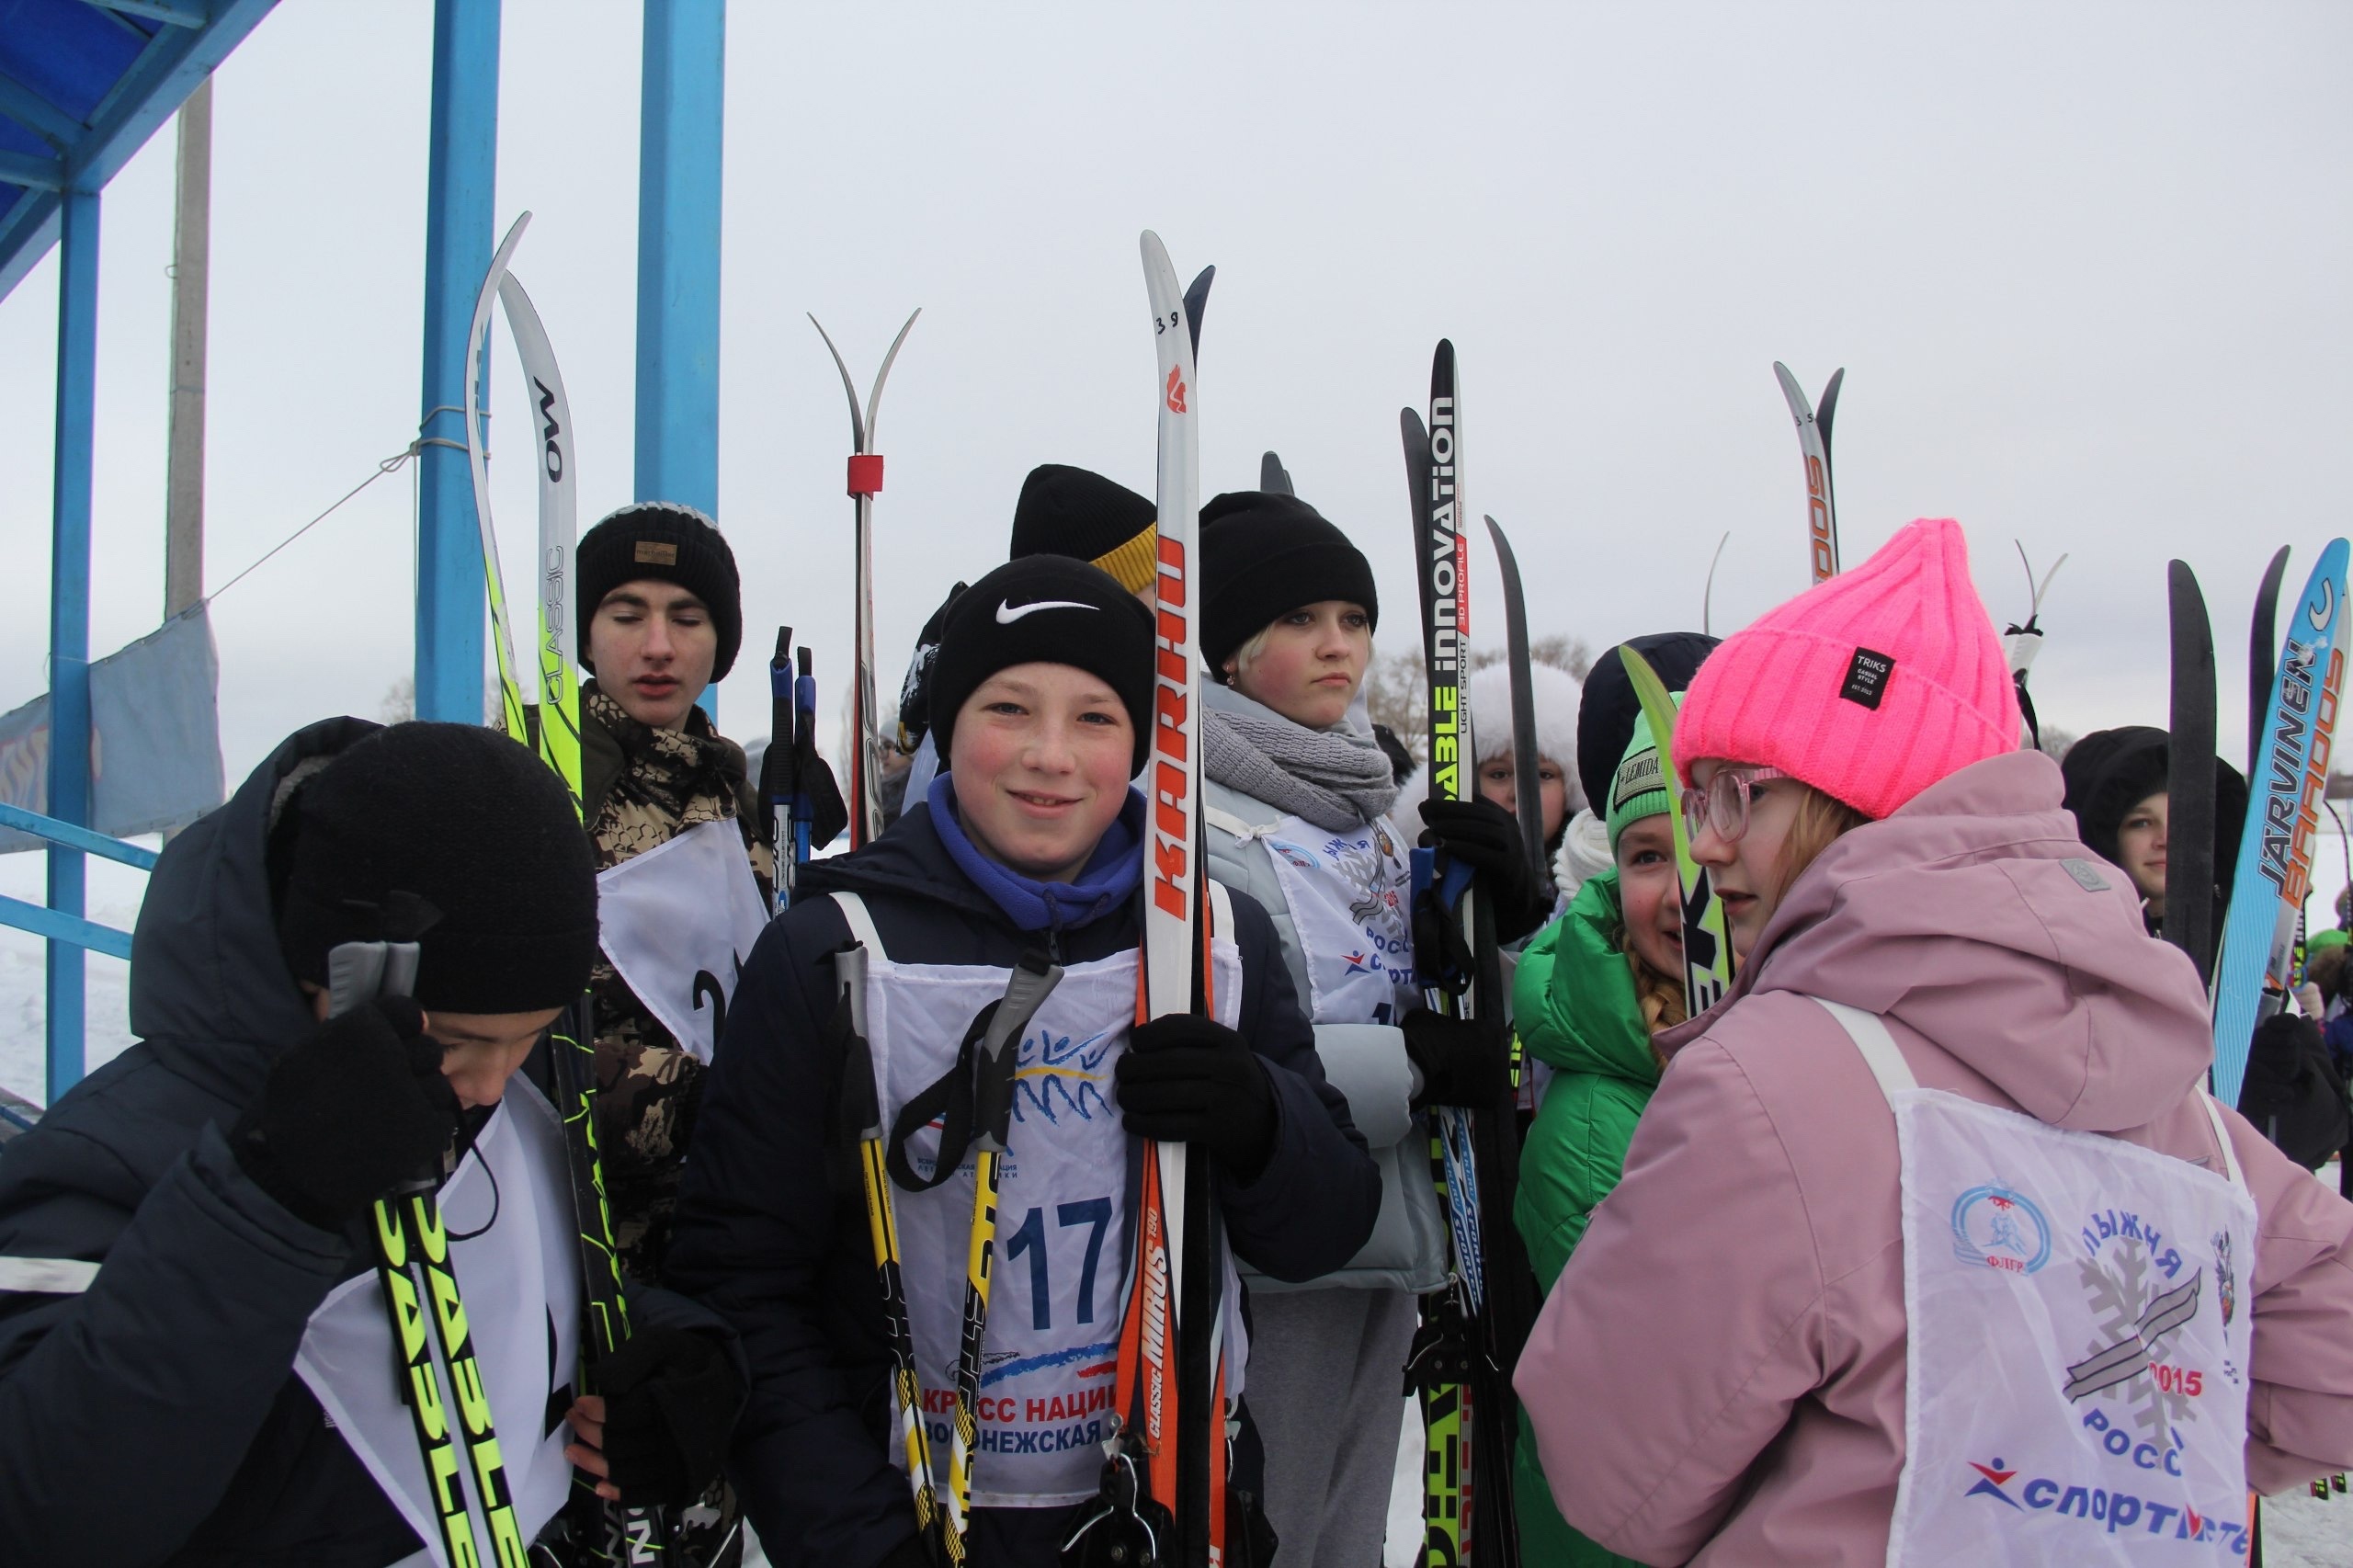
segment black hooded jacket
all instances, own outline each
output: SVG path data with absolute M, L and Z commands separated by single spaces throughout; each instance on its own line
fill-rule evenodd
M 2075 816 L 2083 842 L 2102 858 L 2120 866 L 2119 831 L 2124 817 L 2137 802 L 2168 790 L 2169 738 L 2166 731 L 2146 726 L 2127 726 L 2086 734 L 2071 745 L 2062 763 L 2065 808 Z M 2214 930 L 2218 937 L 2231 894 L 2248 801 L 2247 781 L 2237 770 L 2218 757 L 2215 764 Z M 2162 928 L 2161 920 L 2148 920 L 2153 935 Z
M 0 1256 L 97 1262 L 97 1277 L 79 1293 L 0 1292 L 0 1562 L 138 1568 L 379 1568 L 421 1550 L 419 1540 L 354 1457 L 291 1366 L 312 1313 L 336 1284 L 371 1265 L 359 1228 L 331 1233 L 296 1218 L 255 1185 L 233 1159 L 225 1134 L 257 1096 L 271 1062 L 316 1027 L 277 944 L 264 851 L 273 796 L 300 763 L 337 755 L 379 726 L 339 718 L 309 725 L 284 742 L 224 805 L 173 841 L 154 869 L 134 933 L 130 1003 L 136 1044 L 62 1096 L 34 1130 L 0 1147 Z M 631 1292 L 640 1317 L 718 1329 L 692 1304 Z
M 824 1034 L 835 1004 L 832 955 L 851 938 L 830 891 L 855 891 L 866 900 L 885 950 L 895 962 L 1011 967 L 1040 935 L 1021 932 L 951 858 L 922 805 L 860 852 L 808 866 L 790 910 L 770 926 L 745 967 L 712 1070 L 668 1265 L 672 1281 L 718 1310 L 738 1331 L 753 1365 L 753 1389 L 729 1468 L 771 1561 L 782 1568 L 870 1568 L 915 1535 L 908 1483 L 888 1457 L 893 1424 L 883 1312 L 856 1163 L 836 1133 L 841 1056 Z M 1308 1279 L 1343 1266 L 1370 1235 L 1380 1200 L 1379 1176 L 1339 1091 L 1326 1082 L 1265 911 L 1240 894 L 1232 898 L 1244 979 L 1238 1026 L 1265 1065 L 1279 1102 L 1276 1146 L 1255 1183 L 1220 1182 L 1220 1203 L 1234 1253 L 1279 1279 Z M 1067 1510 L 982 1509 L 969 1536 L 975 1562 L 1050 1562 L 1072 1522 Z M 1142 926 L 1135 899 L 1096 919 L 1055 932 L 1056 960 L 1077 965 L 1136 949 Z M 1141 1162 L 1131 1140 L 1126 1210 L 1131 1215 Z

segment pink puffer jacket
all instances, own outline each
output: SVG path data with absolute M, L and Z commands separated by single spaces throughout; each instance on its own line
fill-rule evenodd
M 2023 752 L 1974 764 L 1834 844 L 1793 885 L 1724 1005 L 1661 1039 L 1675 1056 L 1632 1140 L 1623 1180 L 1601 1206 L 1550 1297 L 1516 1374 L 1557 1500 L 1568 1521 L 1608 1549 L 1647 1562 L 1881 1564 L 1904 1449 L 1906 1329 L 1894 1118 L 1856 1048 L 1810 995 L 1882 1014 L 1919 1083 L 2073 1129 L 2104 1133 L 2222 1171 L 2221 1151 L 2196 1096 L 2211 1055 L 2203 994 L 2185 956 L 2146 937 L 2125 875 L 2089 856 L 2063 809 L 2060 770 L 2041 755 Z M 2353 1463 L 2353 1209 L 2229 1111 L 2224 1118 L 2258 1210 L 2247 1459 L 2251 1484 L 2268 1493 Z

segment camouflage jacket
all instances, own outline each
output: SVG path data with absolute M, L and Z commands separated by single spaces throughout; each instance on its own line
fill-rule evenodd
M 648 1010 L 600 953 L 591 982 L 595 1008 L 598 1131 L 614 1228 L 622 1265 L 635 1278 L 659 1282 L 681 1169 L 699 1108 L 705 1069 Z M 741 747 L 716 733 L 700 709 L 691 710 L 684 731 L 655 731 L 631 719 L 592 682 L 583 688 L 584 807 L 602 871 L 656 847 L 687 830 L 714 820 L 735 819 L 765 899 L 773 884 L 773 856 L 757 831 L 760 814 Z

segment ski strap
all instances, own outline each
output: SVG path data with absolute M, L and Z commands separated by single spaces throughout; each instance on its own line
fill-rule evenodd
M 967 1027 L 949 1070 L 902 1107 L 892 1122 L 887 1141 L 888 1169 L 893 1185 L 908 1192 L 925 1192 L 941 1185 L 960 1168 L 976 1138 L 1003 1142 L 998 1113 L 1008 1106 L 1017 1053 L 1001 1049 L 1025 1028 L 1059 980 L 1061 970 L 1035 949 L 1024 950 L 1008 978 L 1005 995 L 983 1007 Z M 864 900 L 852 892 L 829 894 L 844 914 L 854 940 L 869 950 L 888 958 Z M 932 1176 L 919 1176 L 905 1153 L 905 1142 L 938 1119 L 943 1125 Z

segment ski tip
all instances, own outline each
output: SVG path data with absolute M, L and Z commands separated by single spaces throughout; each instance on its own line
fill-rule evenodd
M 1408 406 L 1400 410 L 1400 426 L 1411 455 L 1427 447 L 1427 433 L 1421 415 L 1417 410 Z
M 1777 360 L 1771 366 L 1793 414 L 1802 421 L 1812 417 L 1811 404 L 1801 384 L 1784 363 Z
M 791 628 L 779 626 L 771 664 L 781 665 L 789 662 L 791 644 Z
M 1823 430 L 1826 446 L 1845 372 L 1844 366 L 1836 369 L 1825 385 L 1817 407 L 1816 418 Z

